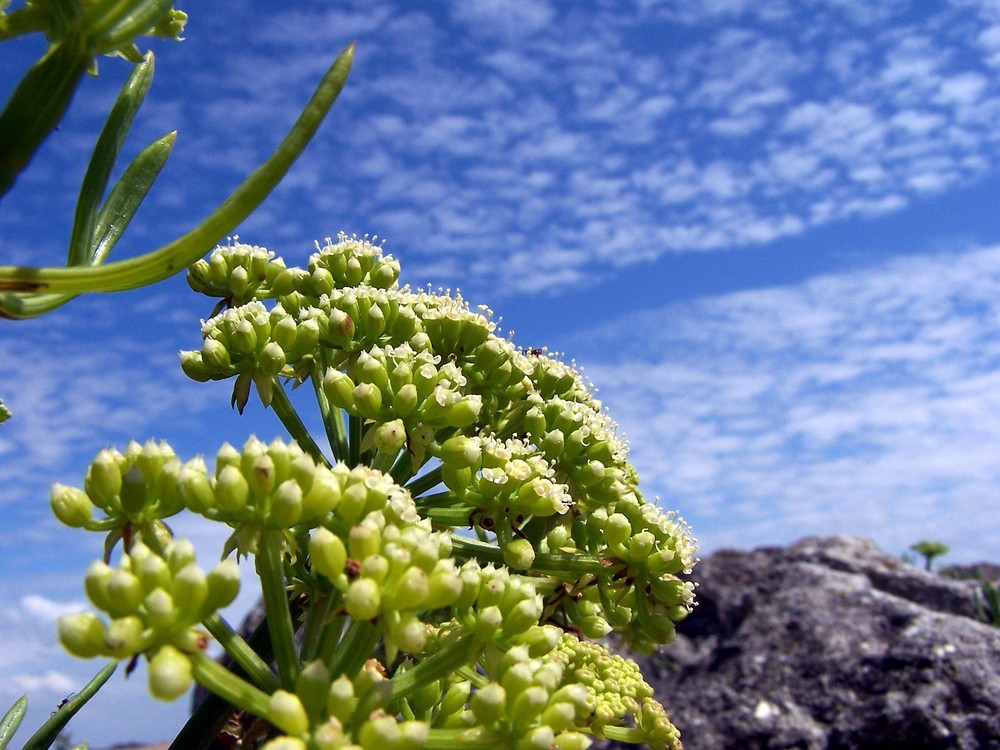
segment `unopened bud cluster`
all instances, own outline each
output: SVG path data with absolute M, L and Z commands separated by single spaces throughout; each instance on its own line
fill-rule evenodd
M 674 624 L 693 607 L 694 586 L 685 578 L 695 561 L 695 545 L 684 522 L 645 500 L 618 429 L 577 369 L 542 350 L 523 350 L 498 335 L 489 309 L 471 309 L 460 294 L 398 287 L 399 264 L 372 241 L 342 235 L 318 248 L 305 268 L 289 267 L 267 250 L 236 242 L 218 249 L 188 272 L 192 288 L 221 299 L 202 329 L 202 348 L 180 354 L 183 371 L 196 381 L 234 379 L 232 404 L 242 412 L 254 389 L 297 442 L 248 440 L 240 449 L 224 444 L 211 469 L 200 456 L 183 463 L 162 443 L 101 452 L 88 471 L 83 490 L 55 486 L 52 509 L 64 523 L 125 538 L 127 552 L 116 570 L 98 563 L 87 576 L 88 595 L 111 622 L 86 614 L 67 620 L 63 641 L 77 655 L 148 656 L 156 694 L 167 698 L 195 678 L 275 728 L 263 746 L 268 750 L 312 750 L 439 747 L 586 748 L 592 736 L 678 749 L 678 736 L 634 664 L 589 641 L 615 632 L 631 647 L 648 651 L 674 637 Z M 254 685 L 206 666 L 192 646 L 197 624 L 215 616 L 228 567 L 200 576 L 193 567 L 169 562 L 179 554 L 161 520 L 183 508 L 233 529 L 222 555 L 255 555 L 275 651 L 275 670 L 242 652 Z M 286 392 L 289 382 L 313 392 L 330 450 L 320 447 Z M 160 579 L 145 569 L 163 561 L 169 576 Z M 225 641 L 215 619 L 206 626 Z M 301 644 L 294 644 L 294 629 L 302 623 Z
M 234 560 L 223 561 L 207 573 L 196 564 L 194 548 L 187 540 L 172 540 L 159 555 L 141 542 L 134 543 L 115 568 L 99 560 L 92 563 L 84 579 L 86 593 L 92 604 L 107 616 L 107 621 L 92 612 L 61 616 L 58 625 L 59 638 L 64 647 L 74 655 L 86 658 L 98 656 L 125 659 L 144 653 L 151 656 L 150 687 L 155 696 L 171 700 L 188 689 L 191 681 L 190 666 L 179 666 L 187 659 L 182 654 L 202 650 L 205 637 L 196 626 L 211 614 L 231 603 L 239 592 L 239 573 Z

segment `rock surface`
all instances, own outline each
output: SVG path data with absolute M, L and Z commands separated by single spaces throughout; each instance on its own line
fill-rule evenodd
M 869 541 L 851 537 L 808 538 L 786 548 L 763 548 L 751 552 L 719 551 L 696 567 L 699 606 L 680 626 L 677 642 L 653 656 L 637 658 L 682 735 L 686 750 L 768 749 L 835 750 L 1000 750 L 1000 629 L 978 621 L 974 594 L 979 584 L 929 573 L 885 554 Z

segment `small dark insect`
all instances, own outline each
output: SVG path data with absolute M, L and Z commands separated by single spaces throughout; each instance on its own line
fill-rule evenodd
M 57 706 L 57 710 L 69 703 L 72 698 L 77 694 L 72 692 L 61 700 Z
M 523 350 L 525 354 L 533 356 L 542 356 L 546 353 L 544 348 L 531 347 Z

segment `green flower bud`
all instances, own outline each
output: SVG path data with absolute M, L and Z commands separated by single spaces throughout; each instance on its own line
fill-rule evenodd
M 459 469 L 452 468 L 446 465 L 442 465 L 441 470 L 441 478 L 446 487 L 454 492 L 458 497 L 463 497 L 466 492 L 472 484 L 473 474 L 472 469 L 467 467 Z
M 138 577 L 127 570 L 121 569 L 111 570 L 111 574 L 107 578 L 108 613 L 115 616 L 126 615 L 135 612 L 143 600 L 145 592 Z
M 215 370 L 207 365 L 204 361 L 202 353 L 198 351 L 181 351 L 179 354 L 180 365 L 185 375 L 196 382 L 205 382 L 211 380 L 215 374 Z
M 339 504 L 341 497 L 341 486 L 336 477 L 323 467 L 315 467 L 309 488 L 302 500 L 303 506 L 303 512 L 314 518 L 321 517 L 334 510 Z
M 132 466 L 122 477 L 122 485 L 120 493 L 120 501 L 122 509 L 128 516 L 135 516 L 143 510 L 147 501 L 147 483 L 138 466 Z
M 365 351 L 359 353 L 355 372 L 359 382 L 364 382 L 372 384 L 379 388 L 383 392 L 388 390 L 389 386 L 388 373 L 382 361 L 377 357 Z M 372 351 L 382 352 L 376 348 Z M 374 310 L 379 308 L 371 308 Z
M 170 571 L 175 574 L 188 565 L 195 563 L 195 551 L 192 544 L 189 540 L 182 538 L 171 540 L 166 548 L 166 558 Z
M 137 566 L 133 561 L 132 570 L 139 578 L 143 589 L 147 594 L 158 588 L 168 588 L 172 577 L 168 564 L 160 557 L 152 554 L 143 558 Z
M 309 719 L 300 698 L 291 692 L 279 689 L 270 696 L 267 720 L 280 729 L 290 735 L 300 736 L 305 734 L 309 728 Z
M 312 738 L 314 744 L 317 750 L 340 750 L 344 745 L 343 739 L 344 739 L 343 727 L 340 721 L 333 717 L 315 729 Z
M 355 408 L 362 417 L 373 419 L 377 418 L 382 405 L 382 394 L 378 387 L 368 383 L 360 383 L 353 389 L 352 396 Z
M 426 572 L 416 567 L 408 567 L 396 583 L 390 600 L 394 609 L 398 611 L 413 610 L 421 608 L 427 598 L 429 591 L 429 580 Z
M 75 656 L 82 658 L 91 658 L 104 654 L 104 638 L 106 631 L 106 626 L 97 616 L 89 612 L 59 616 L 57 625 L 59 641 L 68 652 Z
M 480 640 L 489 642 L 503 623 L 503 614 L 498 606 L 493 605 L 487 607 L 479 612 L 472 630 L 476 637 Z
M 462 592 L 462 581 L 452 568 L 442 568 L 433 570 L 429 578 L 427 596 L 424 604 L 425 608 L 429 610 L 451 606 L 457 601 Z
M 481 459 L 481 443 L 477 440 L 463 436 L 455 436 L 445 441 L 441 446 L 439 457 L 446 466 L 456 469 L 469 468 L 478 465 Z
M 240 318 L 233 327 L 230 334 L 230 346 L 236 353 L 247 355 L 251 354 L 255 351 L 257 343 L 257 333 L 255 328 L 251 321 L 245 318 Z
M 509 567 L 516 570 L 529 570 L 534 562 L 535 556 L 535 551 L 528 539 L 516 538 L 503 547 L 503 553 L 505 564 Z
M 121 659 L 129 657 L 139 652 L 142 647 L 142 638 L 143 624 L 139 617 L 132 615 L 112 620 L 103 638 L 103 644 L 108 654 L 115 658 Z
M 159 649 L 150 662 L 148 670 L 148 681 L 150 693 L 156 698 L 165 701 L 172 701 L 178 698 L 188 690 L 192 682 L 192 668 L 190 660 L 185 654 L 172 646 L 166 645 Z
M 201 352 L 201 360 L 204 367 L 213 374 L 219 376 L 223 376 L 228 374 L 232 365 L 229 351 L 223 343 L 215 339 L 209 338 L 203 341 Z
M 419 396 L 416 386 L 411 383 L 400 386 L 398 391 L 393 395 L 392 404 L 393 411 L 402 418 L 405 418 L 412 414 L 418 405 L 419 401 Z
M 279 374 L 286 364 L 286 356 L 280 345 L 272 341 L 265 345 L 261 353 L 258 358 L 258 366 L 260 374 L 268 378 L 272 378 Z
M 84 491 L 56 483 L 52 487 L 50 498 L 50 504 L 53 512 L 57 519 L 65 525 L 74 528 L 82 528 L 91 520 L 93 512 L 93 503 Z
M 274 322 L 275 314 L 283 308 L 277 307 L 272 312 L 272 320 L 271 335 L 272 341 L 278 345 L 283 352 L 287 352 L 294 347 L 296 339 L 297 327 L 295 319 L 289 315 L 282 313 L 281 317 Z
M 554 745 L 555 734 L 552 728 L 546 725 L 542 725 L 529 730 L 518 744 L 519 750 L 550 750 Z
M 623 544 L 632 536 L 632 528 L 626 516 L 620 513 L 613 513 L 607 520 L 604 526 L 604 538 L 608 546 Z
M 573 725 L 576 717 L 576 709 L 573 704 L 566 702 L 556 702 L 549 705 L 544 709 L 541 715 L 541 723 L 546 726 L 550 727 L 554 732 L 561 732 Z
M 206 600 L 208 592 L 208 582 L 205 573 L 194 563 L 190 563 L 174 575 L 171 593 L 176 604 L 181 610 L 192 613 L 199 612 Z
M 237 266 L 230 271 L 229 280 L 229 286 L 235 298 L 244 298 L 250 286 L 250 278 L 247 269 L 241 266 Z
M 296 679 L 295 692 L 302 702 L 307 714 L 315 721 L 319 721 L 323 714 L 327 704 L 331 679 L 329 671 L 321 659 L 317 659 L 310 662 L 303 667 Z
M 120 455 L 108 449 L 101 449 L 88 468 L 83 487 L 93 503 L 110 515 L 117 504 L 117 497 L 121 491 L 122 477 L 119 462 Z
M 279 485 L 272 499 L 268 522 L 275 529 L 287 529 L 296 524 L 302 516 L 303 503 L 301 487 L 293 480 L 286 480 Z
M 304 741 L 296 737 L 281 736 L 271 739 L 262 746 L 261 750 L 307 750 L 307 746 Z
M 631 560 L 636 561 L 642 560 L 648 556 L 655 543 L 655 538 L 653 534 L 647 531 L 643 531 L 632 536 L 628 543 L 628 551 Z
M 217 471 L 217 478 L 214 493 L 215 500 L 221 508 L 231 513 L 238 513 L 246 506 L 249 496 L 249 485 L 240 470 L 235 466 L 230 465 L 222 467 L 221 471 Z
M 355 332 L 355 325 L 354 321 L 348 313 L 343 310 L 334 308 L 330 313 L 327 335 L 331 342 L 336 346 L 340 348 L 348 348 L 354 338 Z
M 356 620 L 370 620 L 376 617 L 380 611 L 381 601 L 381 592 L 379 584 L 370 578 L 360 578 L 350 583 L 344 597 L 344 606 L 350 616 Z
M 348 548 L 351 557 L 360 560 L 376 555 L 380 552 L 382 544 L 381 535 L 377 527 L 370 523 L 364 523 L 355 526 L 349 531 Z
M 389 572 L 390 566 L 389 560 L 381 554 L 373 554 L 364 558 L 361 563 L 360 575 L 373 581 L 380 584 L 385 581 Z
M 396 750 L 399 744 L 399 726 L 395 718 L 387 716 L 381 716 L 372 719 L 363 724 L 358 734 L 358 739 L 363 750 Z
M 555 737 L 553 746 L 557 750 L 586 750 L 592 745 L 592 741 L 585 733 L 573 731 L 574 732 L 563 732 Z
M 207 593 L 203 608 L 209 613 L 225 607 L 232 603 L 238 594 L 240 587 L 240 577 L 238 565 L 231 557 L 222 561 L 211 570 L 206 577 L 207 587 Z
M 352 411 L 354 407 L 354 400 L 353 393 L 355 385 L 352 379 L 345 373 L 330 367 L 324 375 L 323 390 L 330 404 L 336 407 Z
M 172 598 L 167 591 L 162 588 L 156 588 L 145 597 L 144 604 L 147 614 L 148 624 L 156 630 L 166 630 L 174 624 L 177 613 Z
M 353 683 L 345 675 L 341 675 L 330 686 L 327 705 L 329 713 L 341 722 L 345 722 L 350 719 L 357 704 Z
M 193 290 L 197 292 L 211 294 L 206 290 L 210 289 L 211 277 L 211 269 L 208 261 L 203 258 L 188 267 L 187 271 L 186 280 Z
M 347 552 L 341 539 L 324 527 L 318 527 L 312 531 L 309 543 L 309 553 L 313 568 L 319 573 L 332 582 L 337 581 L 343 574 L 347 559 Z
M 473 693 L 469 702 L 472 711 L 480 725 L 487 726 L 492 726 L 504 717 L 506 705 L 506 693 L 503 687 L 495 682 L 491 682 Z
M 401 450 L 405 446 L 407 436 L 405 426 L 401 419 L 397 419 L 392 421 L 380 424 L 375 430 L 374 437 L 374 443 L 377 449 L 382 452 L 394 454 Z
M 251 491 L 258 497 L 266 497 L 271 491 L 274 486 L 276 479 L 276 473 L 274 461 L 271 456 L 264 454 L 257 457 L 253 462 L 251 470 L 247 478 Z
M 204 514 L 215 506 L 215 493 L 204 470 L 204 463 L 199 459 L 195 459 L 186 463 L 178 473 L 178 488 L 181 499 L 187 508 L 196 513 Z
M 109 566 L 102 561 L 93 561 L 88 568 L 84 577 L 85 592 L 92 603 L 101 610 L 106 611 L 112 606 L 108 589 L 108 584 L 113 571 Z
M 503 629 L 505 634 L 513 636 L 522 633 L 532 626 L 538 625 L 542 612 L 541 602 L 536 598 L 522 600 L 506 612 L 503 623 Z

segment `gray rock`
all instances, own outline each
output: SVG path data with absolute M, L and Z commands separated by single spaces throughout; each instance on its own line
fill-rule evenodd
M 1000 630 L 976 619 L 975 582 L 950 579 L 901 562 L 862 538 L 808 538 L 786 548 L 763 548 L 751 552 L 719 551 L 697 566 L 699 607 L 680 625 L 677 642 L 650 657 L 636 657 L 682 735 L 686 750 L 768 749 L 835 750 L 1000 750 Z

